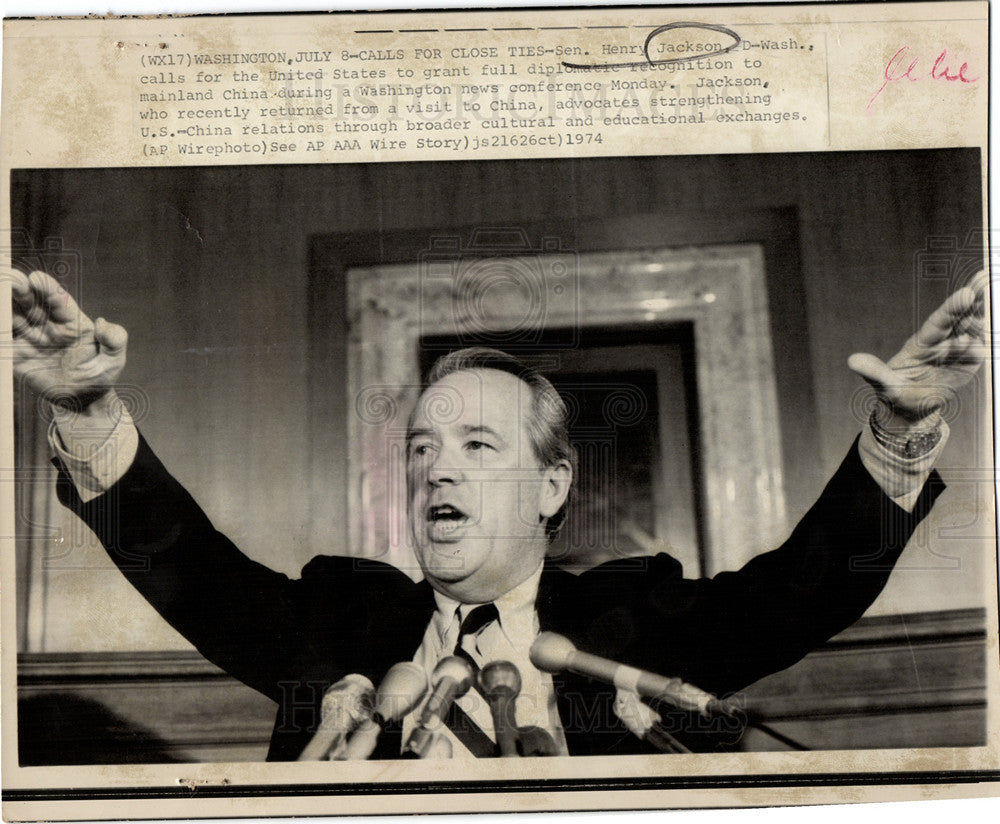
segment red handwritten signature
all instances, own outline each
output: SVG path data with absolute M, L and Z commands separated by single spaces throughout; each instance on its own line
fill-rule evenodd
M 891 84 L 905 79 L 912 82 L 928 79 L 970 84 L 976 82 L 981 78 L 968 76 L 968 64 L 963 61 L 957 71 L 954 71 L 946 49 L 943 49 L 934 61 L 929 70 L 925 69 L 926 62 L 917 57 L 910 58 L 910 48 L 904 45 L 891 57 L 884 70 L 884 82 L 868 103 L 866 110 L 870 110 L 872 105 L 882 92 Z

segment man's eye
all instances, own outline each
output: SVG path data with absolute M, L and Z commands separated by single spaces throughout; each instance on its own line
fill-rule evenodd
M 432 448 L 431 444 L 422 443 L 424 444 L 415 444 L 410 446 L 410 454 L 415 457 L 424 456 L 431 452 Z
M 482 441 L 474 440 L 470 441 L 466 444 L 466 448 L 472 451 L 477 451 L 485 449 L 493 449 L 492 445 Z

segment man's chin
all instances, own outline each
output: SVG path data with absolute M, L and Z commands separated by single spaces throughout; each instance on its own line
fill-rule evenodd
M 418 554 L 421 560 L 421 566 L 426 577 L 430 580 L 438 580 L 445 583 L 451 583 L 461 581 L 470 574 L 468 559 L 463 556 L 461 542 L 456 540 L 448 542 L 429 542 Z

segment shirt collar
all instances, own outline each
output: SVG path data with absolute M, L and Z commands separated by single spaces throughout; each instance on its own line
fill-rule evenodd
M 493 602 L 498 609 L 500 628 L 511 641 L 519 635 L 527 635 L 535 629 L 535 604 L 544 564 L 539 564 L 538 568 L 522 582 L 498 598 Z M 434 590 L 433 594 L 438 609 L 435 614 L 440 640 L 444 641 L 458 613 L 459 622 L 480 604 L 465 604 Z

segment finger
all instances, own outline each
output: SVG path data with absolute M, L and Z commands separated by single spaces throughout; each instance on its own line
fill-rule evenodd
M 117 324 L 111 323 L 102 318 L 98 318 L 95 323 L 94 333 L 102 351 L 109 356 L 117 356 L 125 350 L 128 340 L 128 335 L 125 328 Z
M 18 270 L 10 268 L 4 268 L 0 273 L 0 279 L 10 283 L 11 287 L 13 319 L 15 327 L 27 325 L 37 325 L 40 318 L 44 319 L 47 313 L 39 307 L 29 281 L 28 276 Z
M 28 340 L 40 347 L 45 346 L 64 347 L 83 338 L 90 328 L 86 325 L 82 328 L 77 324 L 53 323 L 44 306 L 34 303 L 24 308 L 14 303 L 11 322 L 13 335 L 17 338 Z
M 988 271 L 984 269 L 979 271 L 969 282 L 966 287 L 972 289 L 979 298 L 983 298 L 989 285 L 989 275 Z
M 975 314 L 971 314 L 959 320 L 955 328 L 956 335 L 962 341 L 964 345 L 975 345 L 982 346 L 985 341 L 986 323 L 985 313 L 979 313 Z
M 969 287 L 963 287 L 948 297 L 941 306 L 932 313 L 924 323 L 916 335 L 916 341 L 919 346 L 932 346 L 945 338 L 952 333 L 956 325 L 962 318 L 975 310 L 980 297 L 975 290 Z
M 374 752 L 381 729 L 373 720 L 367 720 L 356 729 L 349 739 L 339 760 L 364 760 L 369 758 Z
M 46 347 L 51 345 L 51 340 L 44 327 L 38 326 L 33 324 L 26 318 L 15 313 L 12 318 L 12 331 L 14 339 L 26 342 L 36 349 Z
M 855 353 L 848 358 L 848 367 L 870 384 L 878 394 L 887 397 L 893 393 L 893 389 L 899 387 L 901 383 L 905 383 L 895 371 L 885 363 L 873 355 L 864 353 Z
M 28 280 L 37 300 L 45 306 L 53 320 L 64 323 L 78 319 L 82 313 L 70 294 L 52 277 L 44 272 L 37 270 L 28 275 Z
M 953 346 L 947 355 L 947 363 L 962 367 L 977 366 L 990 354 L 990 346 L 985 339 L 984 329 L 980 327 L 977 332 L 964 334 L 955 339 Z
M 19 374 L 27 371 L 34 363 L 39 350 L 32 342 L 21 339 L 15 339 L 12 346 L 14 366 L 15 371 Z
M 11 283 L 12 297 L 15 305 L 15 309 L 29 307 L 32 302 L 32 292 L 27 275 L 17 269 L 5 267 L 0 271 L 0 280 Z
M 19 316 L 28 324 L 35 327 L 42 327 L 46 324 L 50 317 L 48 310 L 42 303 L 34 302 L 29 305 L 18 312 Z
M 987 306 L 986 293 L 990 283 L 987 270 L 981 270 L 969 282 L 966 287 L 974 293 L 976 297 L 974 302 L 970 309 L 955 325 L 956 331 L 960 334 L 967 334 L 981 341 L 985 340 L 985 333 L 987 318 Z

